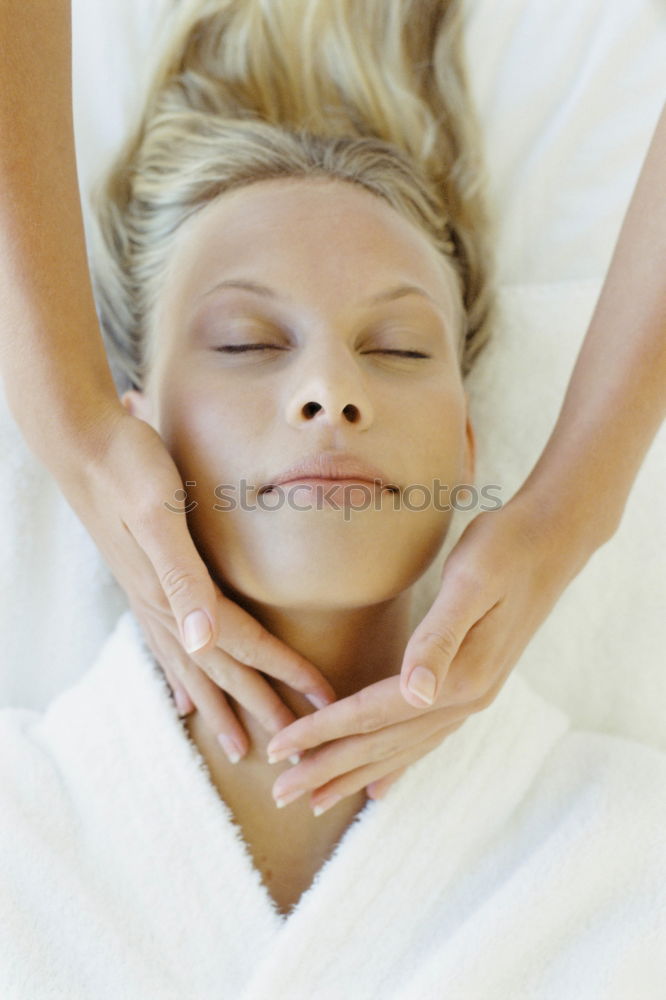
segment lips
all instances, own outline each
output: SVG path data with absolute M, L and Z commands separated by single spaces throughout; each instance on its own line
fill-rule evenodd
M 301 460 L 278 473 L 261 489 L 260 493 L 279 485 L 304 479 L 362 481 L 374 484 L 381 488 L 398 493 L 398 486 L 391 482 L 384 472 L 377 467 L 356 456 L 346 453 L 328 451 L 315 454 Z

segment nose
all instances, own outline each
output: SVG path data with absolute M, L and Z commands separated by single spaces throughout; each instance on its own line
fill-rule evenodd
M 333 426 L 354 425 L 359 431 L 369 427 L 374 416 L 371 402 L 361 374 L 351 358 L 334 360 L 329 354 L 308 368 L 297 381 L 296 387 L 288 399 L 286 417 L 291 426 L 300 427 L 315 420 Z

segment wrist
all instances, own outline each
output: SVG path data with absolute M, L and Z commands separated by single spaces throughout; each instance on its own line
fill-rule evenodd
M 533 532 L 546 543 L 558 547 L 566 540 L 566 549 L 583 563 L 613 536 L 620 521 L 604 502 L 604 494 L 587 481 L 576 483 L 561 477 L 554 480 L 544 475 L 532 474 L 509 502 L 520 508 Z
M 32 403 L 27 409 L 20 406 L 10 407 L 13 416 L 31 450 L 57 478 L 70 467 L 77 467 L 80 473 L 81 461 L 93 461 L 104 450 L 104 444 L 120 417 L 127 414 L 111 382 L 111 389 L 105 385 L 94 390 L 91 386 L 83 387 L 79 385 L 71 392 L 59 385 L 57 397 L 42 398 L 39 408 Z
M 80 462 L 94 463 L 104 456 L 110 438 L 121 421 L 128 416 L 128 412 L 122 405 L 116 393 L 113 397 L 103 394 L 87 400 L 81 400 L 79 406 L 62 415 L 61 432 L 65 439 L 60 461 L 65 465 L 70 461 L 80 468 Z

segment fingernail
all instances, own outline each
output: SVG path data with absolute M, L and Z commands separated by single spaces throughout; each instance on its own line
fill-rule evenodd
M 184 620 L 183 625 L 183 634 L 185 650 L 189 653 L 194 652 L 201 648 L 209 641 L 211 634 L 211 628 L 209 618 L 202 609 L 198 609 L 189 613 Z
M 218 740 L 229 759 L 232 764 L 236 763 L 241 759 L 242 755 L 238 744 L 231 738 L 223 734 L 218 734 Z
M 433 673 L 428 669 L 422 666 L 416 666 L 410 676 L 407 686 L 409 691 L 418 698 L 428 705 L 432 705 L 434 701 L 434 697 L 436 686 L 436 679 Z
M 306 696 L 309 701 L 316 709 L 322 709 L 326 707 L 333 702 L 326 700 L 321 696 L 314 694 L 307 694 Z
M 319 816 L 332 807 L 341 800 L 342 796 L 335 794 L 330 796 L 325 797 L 314 807 L 313 811 L 315 817 Z
M 268 753 L 268 763 L 273 764 L 283 760 L 288 757 L 291 763 L 296 764 L 300 762 L 300 754 L 293 748 L 284 748 Z
M 188 714 L 189 709 L 189 705 L 183 693 L 180 689 L 176 688 L 174 691 L 174 698 L 179 715 L 182 717 Z
M 282 808 L 303 794 L 304 789 L 298 789 L 285 794 L 275 799 L 275 801 L 277 808 Z

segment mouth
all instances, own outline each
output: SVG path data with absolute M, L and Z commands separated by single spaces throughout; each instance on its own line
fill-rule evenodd
M 392 493 L 399 493 L 398 485 L 391 482 L 382 470 L 360 458 L 351 454 L 332 451 L 324 451 L 308 457 L 293 465 L 272 477 L 271 481 L 260 488 L 259 493 L 261 495 L 280 486 L 291 485 L 300 485 L 312 487 L 355 486 L 371 487 Z
M 264 486 L 259 489 L 258 494 L 262 495 L 270 492 L 280 487 L 304 487 L 312 490 L 325 488 L 330 489 L 342 488 L 349 489 L 355 487 L 376 489 L 393 494 L 398 494 L 398 487 L 391 485 L 385 485 L 379 480 L 370 480 L 357 477 L 323 477 L 301 476 Z

